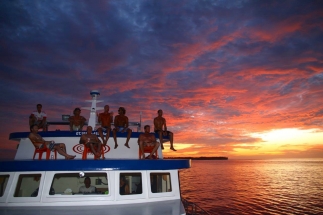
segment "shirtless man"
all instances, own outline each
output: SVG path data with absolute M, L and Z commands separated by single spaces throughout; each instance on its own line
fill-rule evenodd
M 46 113 L 42 111 L 42 106 L 41 104 L 37 104 L 36 109 L 37 107 L 37 111 L 32 112 L 29 118 L 29 126 L 31 126 L 35 124 L 39 127 L 37 128 L 41 128 L 44 130 L 42 131 L 47 131 L 46 119 L 47 117 Z
M 38 126 L 36 125 L 31 125 L 30 128 L 31 132 L 28 137 L 36 148 L 47 148 L 51 150 L 52 151 L 57 150 L 58 153 L 65 157 L 65 159 L 74 159 L 75 157 L 76 156 L 68 155 L 66 152 L 66 147 L 64 143 L 56 143 L 53 141 L 45 141 L 38 133 Z
M 109 105 L 105 105 L 104 108 L 104 112 L 99 114 L 98 119 L 98 123 L 101 123 L 101 127 L 97 129 L 102 140 L 104 145 L 106 145 L 108 141 L 110 134 L 111 128 L 111 124 L 113 120 L 113 112 L 110 112 L 109 114 Z M 106 131 L 106 137 L 104 140 L 103 131 Z
M 178 151 L 173 147 L 173 133 L 169 131 L 167 131 L 166 120 L 166 119 L 162 117 L 163 113 L 163 111 L 162 110 L 158 110 L 158 115 L 154 120 L 154 130 L 159 136 L 159 137 L 161 144 L 161 148 L 164 149 L 163 143 L 168 141 L 164 141 L 163 138 L 163 136 L 165 136 L 169 137 L 170 145 L 170 149 L 174 151 Z
M 139 147 L 141 151 L 142 157 L 141 159 L 145 159 L 144 147 L 147 146 L 155 146 L 154 148 L 148 157 L 148 159 L 153 159 L 152 155 L 154 154 L 160 145 L 160 143 L 156 141 L 156 138 L 154 134 L 150 133 L 150 127 L 149 125 L 145 125 L 144 128 L 144 133 L 139 135 L 139 140 L 138 138 L 139 146 Z
M 97 135 L 93 134 L 92 133 L 93 128 L 90 126 L 88 126 L 87 129 L 87 133 L 82 135 L 80 139 L 80 143 L 83 144 L 84 144 L 91 149 L 91 152 L 96 156 L 94 157 L 99 158 L 101 155 L 101 145 L 102 145 L 100 140 L 98 139 Z
M 70 126 L 70 131 L 81 131 L 85 123 L 86 119 L 82 116 L 80 116 L 81 111 L 80 108 L 75 108 L 73 112 L 74 116 L 72 116 L 69 118 Z
M 122 133 L 127 132 L 127 139 L 125 144 L 124 145 L 128 148 L 130 148 L 128 143 L 132 133 L 132 130 L 128 128 L 129 124 L 128 118 L 129 117 L 125 116 L 126 111 L 125 108 L 121 107 L 120 107 L 118 111 L 118 115 L 115 117 L 114 122 L 113 136 L 115 144 L 114 150 L 115 149 L 118 147 L 117 140 L 116 136 L 117 132 L 121 132 Z

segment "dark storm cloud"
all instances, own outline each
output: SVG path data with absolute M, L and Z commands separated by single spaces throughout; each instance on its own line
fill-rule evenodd
M 17 121 L 23 120 L 20 126 L 10 125 L 11 130 L 25 130 L 28 116 L 38 102 L 43 104 L 51 119 L 60 119 L 61 113 L 69 113 L 77 106 L 87 106 L 83 101 L 89 98 L 89 90 L 98 89 L 106 103 L 115 111 L 118 106 L 125 106 L 131 119 L 137 119 L 139 110 L 144 112 L 143 121 L 150 123 L 159 108 L 163 109 L 178 141 L 202 140 L 206 143 L 213 142 L 215 135 L 228 134 L 226 129 L 229 125 L 233 136 L 218 143 L 239 144 L 252 141 L 240 130 L 257 131 L 268 130 L 295 126 L 308 128 L 317 127 L 322 116 L 320 108 L 322 95 L 323 49 L 322 36 L 323 6 L 320 1 L 201 1 L 197 0 L 177 1 L 122 0 L 108 1 L 0 1 L 0 69 L 1 77 L 0 84 L 2 121 L 6 122 L 13 118 Z M 230 145 L 225 149 L 230 152 Z M 210 130 L 204 128 L 211 126 Z

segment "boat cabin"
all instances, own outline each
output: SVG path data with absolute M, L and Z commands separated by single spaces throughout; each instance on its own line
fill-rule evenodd
M 1 185 L 0 194 L 0 211 L 5 210 L 21 210 L 21 207 L 35 207 L 35 211 L 39 212 L 39 207 L 47 206 L 45 212 L 55 207 L 80 206 L 111 206 L 124 205 L 122 210 L 128 210 L 138 204 L 150 211 L 159 214 L 157 209 L 161 211 L 166 210 L 170 212 L 165 214 L 185 214 L 185 210 L 180 202 L 180 190 L 178 174 L 178 169 L 189 168 L 190 164 L 190 160 L 85 160 L 39 160 L 35 161 L 2 161 L 0 169 L 0 181 Z M 93 191 L 88 192 L 84 190 L 86 177 L 90 179 L 90 186 L 94 187 Z M 133 214 L 145 214 L 139 209 L 138 213 Z M 160 201 L 160 207 L 155 204 Z

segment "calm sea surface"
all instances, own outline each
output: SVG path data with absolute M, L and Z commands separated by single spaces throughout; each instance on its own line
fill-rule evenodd
M 323 159 L 297 159 L 292 160 L 230 160 L 222 161 L 210 160 L 206 161 L 198 160 L 192 160 L 192 168 L 180 171 L 182 196 L 188 200 L 196 203 L 211 214 L 312 214 L 323 214 Z

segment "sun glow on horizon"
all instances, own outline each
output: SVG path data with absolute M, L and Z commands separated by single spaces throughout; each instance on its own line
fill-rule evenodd
M 287 153 L 292 153 L 295 155 L 306 151 L 316 147 L 318 145 L 322 144 L 323 136 L 323 132 L 317 129 L 311 129 L 303 130 L 295 128 L 289 128 L 285 129 L 277 129 L 266 132 L 258 133 L 253 133 L 249 136 L 262 139 L 259 142 L 251 144 L 237 144 L 233 154 L 233 155 L 238 156 L 283 156 Z
M 181 150 L 184 149 L 189 148 L 195 145 L 195 144 L 178 143 L 177 143 L 174 143 L 174 148 L 177 149 Z M 165 151 L 173 151 L 171 150 L 170 149 L 170 143 L 168 142 L 164 143 L 163 142 L 164 150 Z
M 278 145 L 287 144 L 294 145 L 313 144 L 317 144 L 318 140 L 322 140 L 323 138 L 323 132 L 317 132 L 317 130 L 316 129 L 312 129 L 302 130 L 294 128 L 288 128 L 284 129 L 277 129 L 262 133 L 252 133 L 251 135 L 252 137 L 261 138 L 264 142 L 261 143 L 266 144 L 280 144 Z

